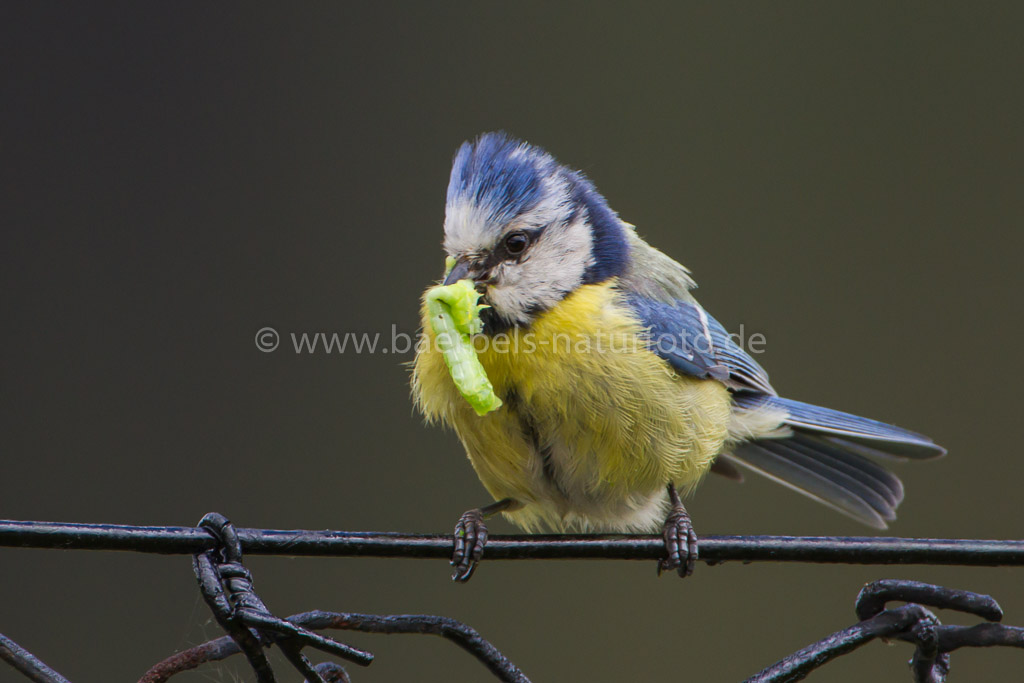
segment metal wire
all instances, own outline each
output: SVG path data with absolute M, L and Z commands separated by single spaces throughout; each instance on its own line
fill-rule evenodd
M 34 683 L 70 683 L 67 679 L 52 669 L 31 653 L 4 635 L 0 633 L 0 660 L 5 661 Z
M 867 585 L 858 595 L 855 606 L 859 622 L 806 647 L 749 678 L 745 683 L 789 683 L 803 679 L 813 670 L 878 638 L 892 638 L 914 644 L 916 648 L 911 663 L 911 673 L 914 683 L 945 683 L 950 669 L 950 652 L 965 647 L 985 647 L 1002 646 L 1024 648 L 1024 628 L 996 623 L 984 623 L 973 626 L 943 625 L 927 607 L 953 610 L 978 616 L 990 622 L 999 622 L 1004 614 L 995 599 L 986 595 L 908 580 L 880 580 Z M 889 601 L 908 602 L 900 608 L 884 609 Z
M 275 617 L 254 590 L 252 574 L 242 563 L 242 550 L 234 525 L 220 513 L 213 512 L 204 516 L 198 526 L 208 532 L 218 545 L 215 549 L 193 555 L 193 569 L 201 592 L 217 621 L 247 658 L 260 683 L 276 683 L 276 677 L 262 648 L 275 641 L 286 658 L 309 683 L 327 683 L 302 650 L 311 647 L 365 666 L 372 662 L 373 654 L 319 635 L 292 622 Z
M 474 629 L 452 618 L 430 615 L 379 615 L 322 611 L 318 610 L 289 616 L 285 620 L 312 630 L 334 629 L 383 634 L 413 634 L 436 635 L 449 640 L 476 658 L 503 683 L 530 683 L 528 679 L 518 667 Z M 175 654 L 154 666 L 137 683 L 163 683 L 176 673 L 195 668 L 206 663 L 223 660 L 241 651 L 236 642 L 228 635 Z
M 498 678 L 509 683 L 529 683 L 526 677 L 512 662 L 471 628 L 450 618 L 425 615 L 370 615 L 320 611 L 298 614 L 283 620 L 273 616 L 252 589 L 252 576 L 241 563 L 242 553 L 272 555 L 450 558 L 454 548 L 453 536 L 360 532 L 256 529 L 237 529 L 224 517 L 211 512 L 198 527 L 155 527 L 0 520 L 0 546 L 66 549 L 116 550 L 152 553 L 193 555 L 195 572 L 207 602 L 229 635 L 177 654 L 154 666 L 139 683 L 156 683 L 201 664 L 244 651 L 260 681 L 275 681 L 262 651 L 267 645 L 278 644 L 290 662 L 311 681 L 348 681 L 346 671 L 334 664 L 315 666 L 299 651 L 305 644 L 366 665 L 373 656 L 318 635 L 307 629 L 348 629 L 379 633 L 415 633 L 439 635 L 452 641 L 481 661 Z M 971 626 L 944 626 L 924 605 L 968 612 L 995 623 L 1003 615 L 997 603 L 987 596 L 909 581 L 880 581 L 868 586 L 859 594 L 856 609 L 860 622 L 799 651 L 752 677 L 747 683 L 778 683 L 800 680 L 812 670 L 875 639 L 886 636 L 915 644 L 911 668 L 915 683 L 944 683 L 949 670 L 949 652 L 962 647 L 1024 646 L 1024 628 L 988 623 Z M 856 537 L 704 536 L 699 541 L 700 559 L 710 564 L 759 561 L 864 564 L 928 564 L 988 566 L 1024 566 L 1024 540 L 925 539 Z M 661 536 L 593 535 L 491 536 L 486 547 L 488 559 L 660 559 L 666 551 Z M 15 643 L 0 635 L 0 657 L 37 683 L 68 683 L 65 679 Z M 885 603 L 895 600 L 906 602 L 904 607 L 885 609 Z
M 700 559 L 711 565 L 729 561 L 752 562 L 803 562 L 814 563 L 991 566 L 1024 566 L 1024 540 L 926 539 L 916 538 L 848 537 L 732 536 L 702 536 L 699 540 Z M 215 542 L 206 531 L 192 527 L 135 526 L 0 520 L 0 546 L 69 549 L 114 550 L 164 554 L 194 554 L 215 548 Z M 394 533 L 256 529 L 240 528 L 236 530 L 245 554 L 265 555 L 406 558 L 451 558 L 454 540 L 448 535 L 419 535 Z M 490 536 L 486 548 L 487 560 L 538 559 L 605 559 L 658 560 L 664 555 L 664 540 L 658 535 L 532 535 L 528 536 Z

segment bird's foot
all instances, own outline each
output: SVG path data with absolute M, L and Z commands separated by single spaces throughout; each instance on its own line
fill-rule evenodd
M 698 540 L 689 516 L 673 487 L 669 485 L 669 494 L 672 505 L 671 511 L 664 523 L 662 532 L 666 549 L 666 557 L 659 561 L 658 570 L 659 575 L 664 571 L 676 570 L 680 577 L 686 577 L 692 575 L 698 556 Z
M 484 520 L 484 511 L 480 508 L 475 508 L 464 513 L 457 522 L 454 532 L 454 549 L 451 564 L 455 569 L 452 575 L 452 580 L 463 583 L 469 580 L 482 556 L 488 533 Z

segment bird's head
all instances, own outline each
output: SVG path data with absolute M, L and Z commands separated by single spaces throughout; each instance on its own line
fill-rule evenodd
M 482 312 L 486 331 L 493 332 L 515 326 L 525 326 L 582 285 L 601 282 L 623 273 L 629 261 L 629 242 L 625 227 L 584 175 L 561 165 L 544 150 L 500 133 L 486 133 L 472 142 L 464 143 L 455 155 L 447 194 L 444 247 L 456 263 L 445 279 L 446 285 L 468 277 L 484 295 L 480 301 L 492 307 Z

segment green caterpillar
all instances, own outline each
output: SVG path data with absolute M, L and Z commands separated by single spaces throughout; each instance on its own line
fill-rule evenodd
M 456 387 L 478 415 L 482 416 L 502 406 L 502 400 L 496 395 L 483 367 L 479 361 L 470 339 L 471 335 L 479 333 L 483 327 L 478 313 L 484 306 L 476 303 L 480 295 L 470 280 L 463 279 L 451 285 L 439 285 L 432 288 L 426 293 L 426 305 L 436 340 Z

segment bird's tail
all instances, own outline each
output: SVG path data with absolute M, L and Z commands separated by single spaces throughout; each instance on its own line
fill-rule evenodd
M 727 463 L 740 465 L 757 472 L 875 528 L 886 529 L 903 497 L 903 485 L 897 477 L 870 458 L 879 458 L 893 460 L 930 458 L 945 455 L 945 450 L 924 436 L 904 429 L 842 412 L 770 395 L 741 393 L 734 396 L 734 405 L 740 410 L 776 409 L 786 412 L 784 423 L 790 427 L 791 434 L 780 438 L 768 438 L 745 441 L 720 457 Z

